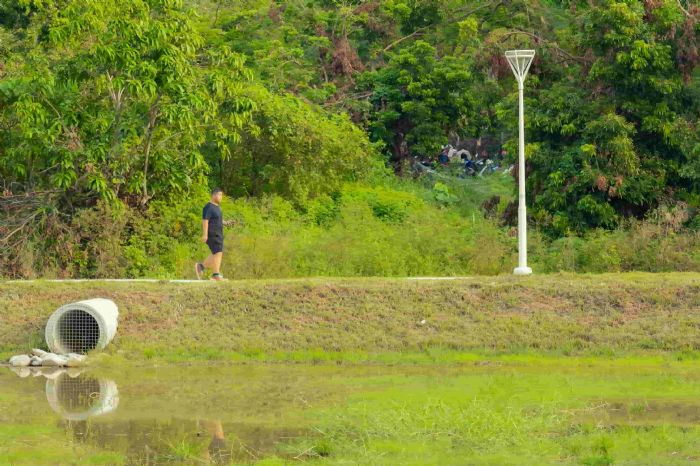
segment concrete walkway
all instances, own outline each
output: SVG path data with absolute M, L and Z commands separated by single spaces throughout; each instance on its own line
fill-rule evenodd
M 197 280 L 175 279 L 147 279 L 142 279 L 45 279 L 47 280 L 41 279 L 36 280 L 32 279 L 22 280 L 12 280 L 0 281 L 0 283 L 30 283 L 39 282 L 62 283 L 102 282 L 110 282 L 143 283 L 207 283 L 211 280 Z
M 48 279 L 7 280 L 0 280 L 0 284 L 5 283 L 31 283 L 38 282 L 61 283 L 76 283 L 91 282 L 95 283 L 102 282 L 111 283 L 118 282 L 133 283 L 180 283 L 184 284 L 191 283 L 211 283 L 213 280 L 204 279 L 200 280 L 192 279 L 157 279 L 139 278 L 137 279 Z M 472 279 L 474 277 L 468 277 L 463 277 L 302 277 L 273 279 L 282 281 L 307 280 L 339 280 L 370 279 L 375 278 L 400 280 L 423 281 L 439 281 L 462 280 Z M 258 279 L 231 280 L 227 279 L 224 281 L 257 281 Z M 263 281 L 269 279 L 259 279 Z

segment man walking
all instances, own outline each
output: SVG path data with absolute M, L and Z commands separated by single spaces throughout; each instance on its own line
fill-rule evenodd
M 212 270 L 211 280 L 219 281 L 224 279 L 220 271 L 223 254 L 223 218 L 220 204 L 223 198 L 223 192 L 221 188 L 216 188 L 212 191 L 210 200 L 203 209 L 202 220 L 203 233 L 202 236 L 202 242 L 206 243 L 212 253 L 201 263 L 195 263 L 195 273 L 200 280 L 205 269 Z

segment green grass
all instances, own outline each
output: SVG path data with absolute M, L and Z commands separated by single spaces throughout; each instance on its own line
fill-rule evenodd
M 233 464 L 287 464 L 302 461 L 313 464 L 528 465 L 683 465 L 700 463 L 700 404 L 700 313 L 700 273 L 636 274 L 508 276 L 467 278 L 448 281 L 391 279 L 323 279 L 236 281 L 222 283 L 0 282 L 0 355 L 4 357 L 38 345 L 45 322 L 51 312 L 64 303 L 97 296 L 114 299 L 120 307 L 120 332 L 105 354 L 92 357 L 97 376 L 116 379 L 122 401 L 116 413 L 91 426 L 91 439 L 117 430 L 127 421 L 154 434 L 159 459 L 177 464 L 199 463 L 209 441 L 189 431 L 198 419 L 220 419 L 231 445 L 241 455 Z M 0 464 L 140 464 L 144 457 L 126 441 L 101 443 L 77 442 L 43 408 L 41 380 L 16 380 L 0 393 Z M 271 436 L 252 458 L 246 451 L 262 431 Z M 35 395 L 22 384 L 30 382 L 38 386 Z M 202 366 L 206 362 L 247 364 Z
M 100 447 L 73 443 L 64 429 L 54 423 L 45 425 L 15 424 L 0 425 L 0 466 L 75 464 L 86 465 L 120 465 L 125 463 L 125 456 L 116 453 L 100 451 Z
M 113 299 L 121 309 L 118 335 L 108 351 L 114 361 L 125 360 L 137 362 L 206 360 L 219 361 L 311 361 L 447 363 L 508 354 L 614 357 L 631 354 L 678 359 L 695 359 L 700 349 L 698 330 L 700 323 L 700 274 L 667 274 L 571 275 L 534 276 L 522 279 L 508 276 L 458 279 L 450 281 L 387 279 L 327 279 L 236 281 L 221 283 L 170 284 L 166 283 L 55 283 L 45 282 L 0 284 L 0 356 L 6 356 L 39 345 L 47 317 L 62 304 L 96 296 Z
M 699 463 L 700 417 L 700 361 L 675 361 L 647 358 L 623 358 L 617 359 L 514 356 L 486 364 L 480 362 L 458 365 L 431 366 L 237 365 L 160 366 L 156 368 L 124 368 L 93 371 L 95 377 L 113 380 L 119 390 L 120 406 L 110 415 L 94 417 L 88 424 L 60 422 L 46 406 L 43 379 L 19 379 L 7 371 L 0 372 L 0 424 L 0 464 L 44 464 L 146 464 L 144 452 L 149 451 L 149 458 L 177 464 L 201 464 L 210 440 L 206 425 L 218 422 L 234 458 L 231 464 L 293 464 L 442 465 L 541 465 L 558 464 L 687 465 Z M 72 436 L 73 432 L 88 432 L 83 436 Z
M 436 199 L 429 194 L 433 189 L 435 183 L 443 183 L 448 187 L 449 191 L 454 197 L 450 205 L 457 208 L 460 213 L 466 217 L 470 217 L 473 213 L 479 214 L 483 202 L 494 196 L 499 196 L 503 204 L 514 199 L 515 185 L 512 175 L 499 172 L 484 176 L 462 178 L 458 176 L 462 173 L 461 165 L 452 165 L 447 168 L 440 168 L 437 174 L 422 177 L 418 181 L 396 178 L 392 183 L 395 188 L 404 191 L 413 192 L 422 197 L 427 201 Z
M 470 371 L 435 383 L 428 377 L 384 378 L 378 391 L 353 395 L 346 406 L 324 412 L 325 423 L 320 427 L 334 463 L 373 464 L 491 464 L 495 465 L 586 464 L 692 464 L 700 459 L 697 448 L 700 432 L 696 418 L 693 424 L 680 425 L 668 416 L 675 410 L 694 409 L 700 387 L 693 374 L 697 367 L 687 367 L 679 373 L 667 368 L 662 370 L 629 366 L 604 375 L 605 369 L 594 364 L 574 369 L 533 364 L 517 370 L 501 369 L 488 378 L 478 371 Z M 660 412 L 650 421 L 639 413 L 621 419 L 611 407 L 615 400 L 628 401 L 630 397 L 639 400 L 655 400 L 661 406 L 668 406 L 670 413 Z M 643 419 L 641 424 L 635 424 L 635 418 Z
M 388 186 L 347 185 L 337 199 L 323 198 L 311 201 L 301 213 L 285 200 L 275 197 L 256 202 L 239 199 L 224 205 L 225 216 L 236 220 L 236 226 L 227 231 L 223 268 L 228 277 L 240 279 L 323 276 L 344 277 L 446 275 L 452 276 L 470 273 L 491 275 L 506 271 L 514 254 L 515 239 L 506 237 L 493 222 L 484 219 L 479 210 L 480 204 L 494 192 L 509 191 L 512 183 L 500 176 L 480 179 L 424 180 L 425 186 L 412 182 L 396 182 Z M 192 261 L 207 253 L 202 245 L 196 255 L 192 253 L 176 265 L 177 275 L 190 277 Z M 444 192 L 433 189 L 436 182 L 447 183 L 447 199 L 439 200 Z

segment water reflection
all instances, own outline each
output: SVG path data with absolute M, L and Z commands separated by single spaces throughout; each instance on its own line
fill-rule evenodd
M 66 420 L 75 421 L 83 421 L 89 418 L 106 414 L 116 410 L 119 403 L 119 396 L 117 386 L 113 380 L 97 378 L 79 373 L 74 375 L 67 371 L 54 378 L 48 378 L 46 384 L 46 396 L 49 404 L 53 410 Z
M 37 367 L 12 367 L 13 372 L 25 379 L 30 376 L 46 378 L 45 394 L 50 408 L 63 418 L 70 421 L 83 421 L 93 417 L 103 415 L 115 411 L 119 403 L 119 395 L 116 383 L 110 379 L 94 377 L 85 373 L 83 369 L 79 368 Z
M 232 458 L 232 451 L 225 438 L 223 426 L 220 420 L 214 421 L 204 421 L 203 423 L 211 439 L 207 449 L 204 455 L 206 459 L 211 460 L 217 463 L 228 463 Z
M 130 380 L 124 383 L 124 393 L 120 394 L 117 383 L 113 380 L 80 368 L 25 367 L 10 369 L 22 379 L 6 380 L 9 384 L 0 382 L 4 389 L 15 385 L 18 391 L 37 394 L 40 382 L 50 409 L 62 418 L 57 424 L 76 443 L 123 455 L 125 464 L 168 464 L 180 462 L 206 464 L 227 464 L 252 461 L 280 453 L 279 446 L 309 433 L 306 429 L 278 425 L 257 419 L 258 411 L 282 414 L 271 400 L 278 401 L 285 398 L 270 390 L 266 380 L 264 385 L 251 392 L 236 389 L 215 377 L 195 378 L 192 384 L 184 383 L 182 376 L 175 378 L 169 374 L 164 381 L 159 375 L 153 378 Z M 35 401 L 30 405 L 34 413 L 42 410 L 42 404 Z M 296 395 L 291 395 L 282 404 L 285 408 L 296 399 Z
M 587 462 L 602 450 L 576 446 L 600 444 L 600 435 L 626 446 L 638 440 L 657 449 L 648 464 L 668 463 L 668 452 L 680 451 L 675 458 L 687 465 L 697 458 L 700 376 L 696 362 L 689 365 L 628 365 L 620 363 L 567 362 L 539 364 L 386 367 L 382 366 L 180 365 L 114 370 L 94 368 L 85 373 L 52 370 L 48 372 L 17 371 L 21 378 L 0 367 L 0 463 L 7 463 L 3 454 L 31 456 L 53 451 L 67 459 L 26 462 L 21 464 L 88 464 L 96 457 L 104 464 L 145 465 L 253 463 L 270 457 L 283 464 L 327 459 L 335 463 L 354 454 L 368 461 L 374 447 L 378 462 L 389 464 L 465 464 L 461 460 L 479 450 L 485 462 L 498 458 L 519 458 L 533 433 L 533 444 L 549 445 L 545 457 L 531 458 L 536 465 L 553 461 L 552 448 L 562 448 L 571 462 Z M 51 380 L 58 409 L 54 411 L 47 405 L 47 379 Z M 113 394 L 102 379 L 115 379 Z M 445 461 L 437 462 L 434 453 L 445 454 Z M 400 450 L 402 461 L 391 461 Z M 81 420 L 71 420 L 67 415 L 82 416 Z

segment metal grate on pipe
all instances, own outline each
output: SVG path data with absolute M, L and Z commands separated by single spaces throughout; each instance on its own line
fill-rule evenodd
M 65 370 L 56 378 L 46 378 L 46 397 L 51 409 L 69 421 L 83 421 L 95 416 L 106 414 L 115 411 L 119 404 L 119 399 L 117 387 L 113 380 L 99 379 L 83 374 L 75 375 Z
M 90 409 L 100 401 L 100 384 L 98 380 L 90 377 L 85 377 L 71 378 L 66 373 L 58 378 L 56 385 L 56 396 L 61 407 L 67 412 L 82 412 Z
M 62 346 L 67 352 L 80 353 L 86 353 L 96 348 L 100 337 L 100 330 L 99 325 L 95 318 L 89 313 L 82 310 L 74 309 L 64 313 L 59 319 L 57 325 L 57 336 Z

